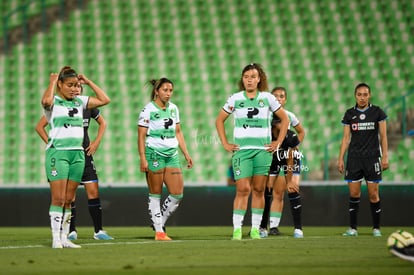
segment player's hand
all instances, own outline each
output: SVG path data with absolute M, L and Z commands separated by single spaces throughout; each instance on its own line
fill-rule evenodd
M 94 155 L 98 148 L 99 144 L 96 142 L 94 141 L 89 144 L 89 145 L 85 150 L 88 156 Z
M 78 79 L 80 83 L 80 84 L 84 84 L 89 85 L 90 81 L 86 76 L 82 74 L 78 74 Z
M 337 163 L 337 165 L 339 173 L 343 174 L 344 170 L 344 161 L 340 159 L 339 159 Z
M 185 155 L 186 162 L 187 160 L 187 168 L 190 169 L 193 167 L 193 163 L 192 159 L 188 154 L 186 157 Z
M 383 171 L 387 170 L 389 167 L 388 158 L 386 157 L 382 157 L 381 162 L 381 166 Z
M 148 161 L 146 159 L 142 159 L 144 160 L 141 160 L 140 165 L 140 171 L 143 172 L 148 172 Z
M 57 73 L 51 73 L 49 77 L 50 84 L 51 83 L 56 83 L 58 80 L 59 74 Z
M 240 150 L 239 145 L 235 144 L 231 144 L 227 143 L 228 144 L 223 144 L 224 149 L 227 151 L 232 153 L 239 150 L 239 148 Z
M 279 149 L 280 145 L 281 144 L 277 141 L 274 141 L 269 144 L 265 145 L 266 151 L 271 152 L 273 153 Z

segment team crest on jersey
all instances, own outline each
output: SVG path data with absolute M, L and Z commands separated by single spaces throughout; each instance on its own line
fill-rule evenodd
M 261 98 L 258 103 L 259 107 L 264 107 L 265 105 L 263 100 Z
M 365 120 L 366 116 L 365 114 L 360 114 L 359 118 L 362 120 Z
M 175 109 L 171 109 L 170 114 L 172 118 L 175 118 L 176 116 L 176 110 Z
M 52 168 L 51 172 L 51 176 L 56 177 L 58 174 L 57 170 L 55 169 L 57 168 Z

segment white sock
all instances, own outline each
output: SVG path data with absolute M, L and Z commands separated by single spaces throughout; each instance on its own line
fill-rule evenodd
M 278 227 L 280 222 L 282 213 L 280 212 L 270 212 L 270 218 L 269 227 L 271 228 Z
M 157 194 L 149 194 L 148 207 L 150 216 L 154 227 L 156 232 L 163 232 L 162 225 L 162 216 L 160 207 L 160 203 L 161 195 Z
M 181 200 L 182 200 L 183 196 L 182 194 L 178 195 L 172 195 L 170 194 L 165 200 L 161 209 L 162 217 L 162 225 L 164 226 L 170 216 L 175 212 L 179 205 Z
M 61 240 L 62 242 L 66 242 L 67 240 L 67 235 L 69 234 L 71 217 L 71 210 L 69 207 L 68 209 L 64 209 L 63 219 L 62 224 L 61 236 Z
M 243 222 L 246 211 L 247 210 L 242 210 L 238 209 L 240 210 L 233 210 L 233 224 L 234 230 L 239 229 L 241 229 Z
M 59 241 L 61 240 L 61 236 L 60 236 L 63 214 L 63 208 L 58 206 L 55 206 L 51 205 L 49 209 L 49 214 L 50 218 L 51 228 L 52 233 L 53 241 Z
M 262 218 L 264 209 L 254 208 L 251 209 L 252 215 L 252 228 L 254 228 L 258 229 L 260 226 L 260 225 Z

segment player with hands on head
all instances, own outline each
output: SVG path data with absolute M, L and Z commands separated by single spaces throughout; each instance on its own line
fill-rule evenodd
M 99 189 L 98 178 L 93 157 L 99 146 L 106 128 L 106 122 L 104 118 L 97 107 L 93 109 L 87 109 L 83 111 L 83 124 L 84 132 L 83 145 L 85 157 L 85 165 L 82 179 L 80 184 L 84 186 L 87 194 L 88 202 L 88 209 L 94 225 L 94 231 L 93 238 L 97 240 L 109 240 L 114 239 L 103 230 L 102 223 L 102 208 L 99 193 Z M 70 228 L 68 236 L 68 240 L 76 240 L 78 236 L 76 228 L 76 219 L 77 215 L 76 206 L 76 193 L 74 199 L 71 204 L 71 215 Z M 36 130 L 39 135 L 46 144 L 48 143 L 48 135 L 45 129 L 48 124 L 47 118 L 43 115 L 36 126 Z M 99 126 L 96 138 L 94 140 L 90 140 L 88 132 L 91 117 L 97 122 Z M 78 85 L 78 95 L 81 95 L 83 90 L 82 85 Z
M 77 188 L 82 178 L 85 164 L 85 159 L 84 150 L 82 146 L 84 136 L 83 123 L 83 113 L 84 109 L 93 109 L 110 103 L 110 99 L 104 91 L 91 80 L 82 75 L 78 75 L 74 69 L 68 66 L 64 66 L 59 73 L 51 73 L 49 77 L 49 84 L 42 97 L 41 103 L 43 107 L 45 116 L 51 128 L 48 134 L 48 143 L 46 147 L 46 157 L 45 161 L 46 175 L 50 184 L 51 196 L 51 204 L 49 210 L 50 221 L 53 241 L 52 242 L 52 248 L 79 248 L 80 246 L 73 243 L 67 238 L 69 232 L 71 215 L 71 203 L 74 199 Z M 83 84 L 88 85 L 94 92 L 96 96 L 85 96 L 79 95 L 79 85 Z
M 350 228 L 342 235 L 347 236 L 357 236 L 357 219 L 361 194 L 361 185 L 364 178 L 367 185 L 371 213 L 373 224 L 373 237 L 381 237 L 380 224 L 381 205 L 379 194 L 379 184 L 382 179 L 382 171 L 388 169 L 388 148 L 386 122 L 387 116 L 381 108 L 370 103 L 371 95 L 371 88 L 365 83 L 360 83 L 355 87 L 354 94 L 356 103 L 355 106 L 347 110 L 342 118 L 343 130 L 343 135 L 338 158 L 337 166 L 340 173 L 345 173 L 344 177 L 349 189 L 349 218 Z M 345 167 L 344 158 L 347 151 L 347 161 Z
M 216 118 L 216 128 L 223 147 L 227 151 L 233 153 L 232 162 L 236 186 L 236 193 L 233 205 L 233 240 L 242 240 L 242 226 L 247 207 L 250 194 L 252 194 L 251 204 L 252 218 L 252 224 L 249 236 L 253 239 L 260 239 L 259 228 L 264 206 L 264 192 L 267 177 L 272 158 L 272 153 L 280 147 L 286 134 L 289 122 L 288 117 L 281 105 L 272 94 L 268 93 L 267 77 L 261 65 L 253 63 L 244 67 L 239 83 L 239 92 L 230 96 Z M 276 114 L 281 120 L 280 137 L 273 142 L 271 138 L 271 114 Z M 232 113 L 234 117 L 234 130 L 233 134 L 234 142 L 230 143 L 227 138 L 224 123 Z
M 152 87 L 151 102 L 147 104 L 139 115 L 138 124 L 138 147 L 140 162 L 140 171 L 146 173 L 146 178 L 149 191 L 148 208 L 155 234 L 155 240 L 162 241 L 168 241 L 172 239 L 165 233 L 165 225 L 168 219 L 177 209 L 183 197 L 184 183 L 181 166 L 178 154 L 178 146 L 187 161 L 187 168 L 192 168 L 193 162 L 188 152 L 183 133 L 181 128 L 179 110 L 177 106 L 170 101 L 173 94 L 174 85 L 172 81 L 166 78 L 162 78 L 157 80 L 150 80 Z M 161 205 L 162 189 L 164 182 L 168 190 L 169 195 Z

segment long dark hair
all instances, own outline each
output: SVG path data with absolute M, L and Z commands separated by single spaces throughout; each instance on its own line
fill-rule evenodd
M 153 87 L 151 94 L 151 100 L 155 100 L 156 96 L 156 94 L 155 92 L 165 83 L 169 83 L 173 86 L 174 86 L 173 82 L 170 80 L 166 78 L 161 78 L 157 80 L 155 79 L 150 80 L 148 83 L 152 85 Z
M 258 84 L 258 90 L 261 91 L 268 91 L 268 86 L 266 73 L 264 71 L 261 64 L 255 63 L 251 63 L 244 67 L 244 68 L 242 71 L 241 77 L 239 81 L 239 89 L 241 90 L 245 90 L 244 84 L 243 81 L 243 74 L 247 71 L 255 69 L 258 71 L 260 79 L 260 81 Z

